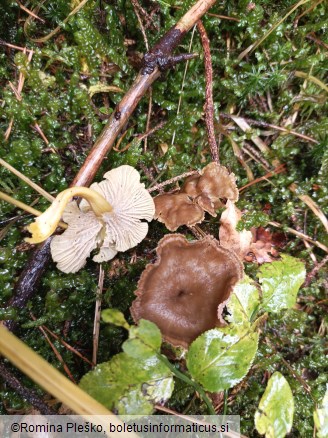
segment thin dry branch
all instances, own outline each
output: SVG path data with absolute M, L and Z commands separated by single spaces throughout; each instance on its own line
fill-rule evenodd
M 101 313 L 101 309 L 102 297 L 104 282 L 105 272 L 100 264 L 99 271 L 99 275 L 96 301 L 95 308 L 94 324 L 93 331 L 93 348 L 92 361 L 94 367 L 97 363 L 97 358 L 99 342 L 100 325 Z
M 328 248 L 327 246 L 303 233 L 297 231 L 292 228 L 288 227 L 285 227 L 281 224 L 275 221 L 269 221 L 268 224 L 275 227 L 279 228 L 283 228 L 286 232 L 293 234 L 299 238 L 307 241 L 318 247 L 324 251 L 328 253 Z
M 61 364 L 63 368 L 70 380 L 74 383 L 76 383 L 76 382 L 73 376 L 64 360 L 62 356 L 58 350 L 52 342 L 46 332 L 43 326 L 41 325 L 37 327 L 43 335 L 58 360 Z M 36 320 L 35 316 L 31 313 L 30 314 L 34 322 Z
M 218 147 L 215 136 L 214 121 L 214 114 L 213 91 L 213 76 L 212 61 L 211 57 L 209 40 L 204 26 L 200 20 L 197 24 L 197 28 L 199 32 L 204 52 L 205 80 L 206 80 L 205 91 L 205 104 L 204 108 L 205 112 L 205 117 L 208 139 L 210 147 L 211 152 L 212 160 L 219 163 L 219 156 Z
M 192 171 L 186 172 L 182 174 L 172 178 L 168 180 L 158 184 L 156 186 L 148 188 L 148 192 L 158 191 L 167 185 L 173 184 L 174 183 L 189 176 L 199 173 L 195 170 Z
M 81 359 L 87 363 L 91 366 L 92 366 L 92 362 L 80 353 L 80 352 L 70 345 L 57 335 L 48 328 L 46 327 L 48 326 L 43 326 L 44 330 L 48 333 L 55 339 L 59 342 L 66 348 L 74 354 L 81 358 Z
M 31 389 L 24 386 L 19 380 L 6 366 L 1 360 L 0 363 L 0 372 L 1 380 L 16 392 L 20 396 L 35 408 L 43 415 L 57 415 L 56 411 L 52 409 Z
M 313 280 L 314 278 L 321 269 L 327 262 L 328 264 L 328 255 L 327 255 L 307 274 L 306 279 L 303 285 L 304 287 L 308 287 Z

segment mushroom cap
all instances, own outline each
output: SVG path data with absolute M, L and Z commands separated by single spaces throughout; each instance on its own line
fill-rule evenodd
M 168 193 L 156 196 L 154 199 L 156 209 L 155 218 L 164 223 L 170 231 L 175 231 L 180 225 L 187 225 L 191 226 L 203 221 L 205 216 L 205 211 L 215 217 L 216 215 L 216 209 L 223 205 L 220 199 L 227 199 L 233 202 L 237 202 L 239 194 L 234 174 L 229 172 L 225 167 L 213 162 L 203 168 L 199 174 L 194 174 L 186 179 L 181 189 L 178 193 Z
M 222 205 L 220 200 L 225 198 L 235 202 L 238 200 L 239 194 L 234 173 L 228 173 L 227 168 L 215 162 L 211 162 L 201 170 L 199 176 L 193 175 L 187 178 L 181 189 L 181 192 L 185 193 L 194 198 L 201 197 L 202 201 L 202 205 L 204 209 L 213 215 L 211 208 L 206 206 L 209 205 L 208 200 L 212 203 L 215 210 Z
M 185 193 L 177 193 L 175 194 L 163 194 L 159 195 L 154 198 L 155 208 L 155 214 L 154 218 L 163 223 L 171 231 L 175 231 L 179 226 L 184 225 L 192 226 L 203 221 L 204 219 L 204 210 L 197 204 Z
M 210 236 L 198 241 L 188 242 L 182 234 L 166 235 L 159 243 L 157 250 L 158 259 L 155 264 L 148 265 L 142 274 L 135 293 L 137 297 L 130 308 L 133 319 L 136 323 L 142 318 L 154 322 L 160 329 L 165 340 L 176 346 L 186 347 L 203 332 L 223 324 L 222 312 L 235 284 L 243 277 L 243 265 L 235 254 L 227 249 L 220 246 L 217 240 Z

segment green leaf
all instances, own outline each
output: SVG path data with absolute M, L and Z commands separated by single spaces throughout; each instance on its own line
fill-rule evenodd
M 299 260 L 288 255 L 282 255 L 282 260 L 262 265 L 258 274 L 259 280 L 262 286 L 263 298 L 262 308 L 267 311 L 276 313 L 283 309 L 293 307 L 296 301 L 297 292 L 304 281 L 306 272 L 303 263 Z
M 262 397 L 257 411 L 255 414 L 255 427 L 260 434 L 265 434 L 266 438 L 284 438 L 288 432 L 289 433 L 292 427 L 294 411 L 294 402 L 292 393 L 289 385 L 283 375 L 278 372 L 275 372 L 268 381 L 267 387 Z
M 162 341 L 161 333 L 158 327 L 153 323 L 149 321 L 141 319 L 138 326 L 132 326 L 129 331 L 129 339 L 125 341 L 122 348 L 125 353 L 132 357 L 137 358 L 145 358 L 153 355 L 159 352 Z
M 233 293 L 227 305 L 228 311 L 230 315 L 226 317 L 227 321 L 231 323 L 240 324 L 249 323 L 254 315 L 259 305 L 259 292 L 256 286 L 254 281 L 249 277 L 245 276 L 243 280 L 238 283 L 234 288 Z
M 247 330 L 238 326 L 232 326 L 224 329 L 215 329 L 207 331 L 197 338 L 190 346 L 187 357 L 187 366 L 194 380 L 202 384 L 205 389 L 212 392 L 218 392 L 236 385 L 247 373 L 252 363 L 257 350 L 258 340 L 258 334 L 251 329 Z
M 119 310 L 113 308 L 111 309 L 107 309 L 103 311 L 102 311 L 101 315 L 104 322 L 112 324 L 127 329 L 128 331 L 130 327 L 126 320 L 124 316 Z
M 328 384 L 327 387 L 326 392 L 325 394 L 321 404 L 321 407 L 316 409 L 313 414 L 314 418 L 314 422 L 317 430 L 317 434 L 318 438 L 327 438 L 328 436 Z
M 120 415 L 150 415 L 153 411 L 156 403 L 165 401 L 169 399 L 172 393 L 174 384 L 171 372 L 167 367 L 154 356 L 150 358 L 142 360 L 136 360 L 125 353 L 121 353 L 116 355 L 108 362 L 99 365 L 83 377 L 80 383 L 80 387 L 105 406 L 111 410 L 115 409 Z

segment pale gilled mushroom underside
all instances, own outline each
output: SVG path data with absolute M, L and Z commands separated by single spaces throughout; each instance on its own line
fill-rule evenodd
M 57 267 L 64 272 L 75 272 L 85 265 L 88 256 L 93 249 L 99 248 L 99 253 L 92 259 L 97 262 L 109 261 L 120 251 L 125 251 L 135 246 L 144 239 L 148 231 L 148 224 L 140 221 L 143 219 L 149 221 L 153 219 L 155 209 L 153 199 L 140 181 L 139 173 L 132 166 L 125 165 L 107 172 L 104 176 L 105 180 L 91 185 L 90 189 L 99 193 L 113 206 L 113 212 L 103 213 L 100 218 L 94 214 L 88 202 L 82 199 L 79 208 L 74 200 L 66 207 L 63 218 L 69 225 L 66 231 L 62 234 L 53 238 L 51 245 L 51 251 L 53 259 L 57 263 Z
M 57 268 L 65 273 L 76 272 L 83 267 L 92 250 L 98 246 L 99 241 L 98 236 L 102 228 L 101 224 L 97 219 L 92 211 L 84 213 L 80 210 L 75 201 L 68 203 L 63 215 L 63 219 L 69 226 L 65 232 L 61 235 L 53 237 L 51 244 L 51 251 L 53 260 L 57 263 Z M 117 252 L 115 252 L 114 257 Z
M 189 242 L 180 234 L 165 236 L 159 243 L 157 250 L 158 259 L 155 264 L 148 265 L 142 274 L 135 293 L 137 297 L 131 306 L 131 313 L 136 323 L 142 318 L 154 322 L 160 329 L 165 340 L 174 345 L 186 347 L 203 332 L 223 324 L 222 311 L 232 291 L 233 287 L 243 276 L 243 265 L 235 254 L 227 249 L 220 246 L 217 240 L 209 236 L 199 241 Z

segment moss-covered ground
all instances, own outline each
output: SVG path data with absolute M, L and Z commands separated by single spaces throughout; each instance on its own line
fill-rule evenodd
M 227 0 L 216 4 L 202 20 L 210 40 L 214 76 L 213 85 L 216 131 L 220 146 L 220 162 L 236 174 L 238 187 L 248 184 L 250 172 L 255 179 L 267 174 L 276 160 L 285 165 L 285 171 L 253 184 L 241 192 L 238 207 L 246 213 L 241 227 L 266 227 L 271 233 L 278 232 L 267 223 L 273 221 L 302 232 L 325 245 L 328 239 L 322 222 L 297 195 L 308 194 L 321 210 L 327 211 L 328 195 L 328 116 L 327 87 L 328 7 L 325 1 L 307 2 L 260 0 L 256 2 Z M 31 19 L 15 0 L 2 0 L 0 7 L 0 156 L 54 196 L 70 184 L 123 92 L 128 90 L 140 67 L 145 43 L 132 3 L 126 0 L 90 0 L 74 15 L 64 21 L 72 9 L 78 5 L 77 1 L 29 1 L 25 4 L 45 21 Z M 199 57 L 164 74 L 153 86 L 151 112 L 148 121 L 149 93 L 144 97 L 125 128 L 123 141 L 105 159 L 96 179 L 100 180 L 105 170 L 129 163 L 140 171 L 146 186 L 169 179 L 189 170 L 200 169 L 211 160 L 204 119 L 205 80 L 202 45 L 196 29 L 185 37 L 177 52 L 197 52 Z M 296 308 L 268 318 L 263 326 L 258 354 L 250 373 L 241 384 L 229 391 L 228 414 L 241 414 L 243 434 L 257 437 L 254 427 L 254 414 L 271 372 L 281 370 L 290 384 L 296 403 L 292 437 L 313 437 L 313 406 L 324 395 L 328 369 L 327 267 L 323 266 L 308 285 L 300 290 Z M 64 369 L 37 327 L 42 323 L 85 356 L 91 359 L 94 309 L 100 267 L 91 261 L 78 274 L 63 274 L 50 264 L 34 296 L 22 311 L 5 307 L 14 292 L 14 285 L 32 250 L 23 240 L 28 234 L 24 228 L 32 218 L 8 203 L 0 202 L 0 319 L 16 318 L 19 323 L 18 335 L 58 369 Z M 105 264 L 103 308 L 114 307 L 125 313 L 130 322 L 129 310 L 139 276 L 147 263 L 153 260 L 157 242 L 167 231 L 164 225 L 154 221 L 147 237 L 137 248 L 121 254 L 112 262 Z M 168 0 L 154 1 L 140 1 L 147 14 L 141 15 L 150 47 L 189 8 L 193 1 Z M 305 246 L 303 241 L 285 231 L 277 250 L 303 260 L 309 273 L 327 254 L 316 246 Z M 0 168 L 0 190 L 43 211 L 49 203 L 4 168 Z M 107 360 L 119 351 L 126 336 L 123 329 L 102 324 L 100 332 L 98 362 Z M 177 411 L 191 414 L 205 411 L 204 407 L 192 389 L 179 381 L 168 406 Z M 19 412 L 28 405 L 0 379 L 0 413 Z M 54 344 L 77 382 L 89 369 L 88 365 L 55 339 Z M 253 129 L 246 133 L 228 117 L 218 117 L 222 113 L 238 115 L 247 120 Z M 163 122 L 166 123 L 144 142 L 130 142 L 139 135 Z M 218 218 L 207 219 L 200 228 L 217 236 Z M 246 263 L 246 271 L 255 279 L 258 264 L 250 261 Z M 254 135 L 261 139 L 269 150 L 262 153 L 253 142 Z M 57 27 L 61 28 L 53 37 L 40 42 L 35 42 Z M 13 90 L 23 76 L 25 80 L 19 97 Z M 297 194 L 288 189 L 293 182 L 298 185 Z M 242 163 L 236 156 L 236 146 L 242 151 Z M 29 387 L 33 384 L 20 375 L 22 382 Z M 122 92 L 115 89 L 105 90 L 104 86 L 118 86 Z M 182 233 L 191 233 L 187 228 L 181 228 Z M 33 50 L 23 51 L 12 46 Z

